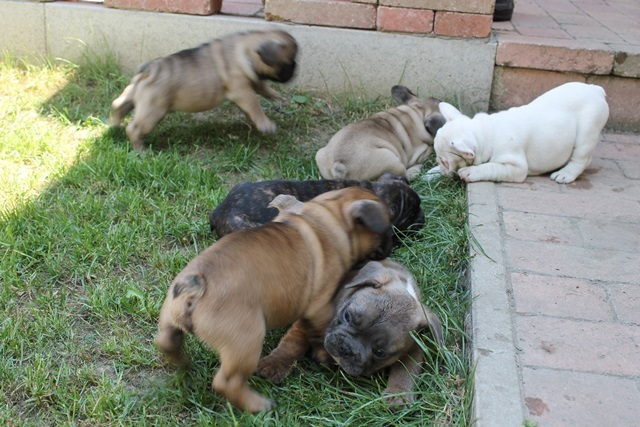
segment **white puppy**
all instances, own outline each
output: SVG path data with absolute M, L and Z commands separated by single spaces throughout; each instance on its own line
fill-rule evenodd
M 450 104 L 443 102 L 438 106 L 448 122 L 436 133 L 434 146 L 441 172 L 450 176 L 456 172 L 465 182 L 488 181 L 523 182 L 528 175 L 537 175 L 555 171 L 549 177 L 559 183 L 572 183 L 591 162 L 593 152 L 600 138 L 600 134 L 608 118 L 609 110 L 604 89 L 599 86 L 572 82 L 564 84 L 545 93 L 526 105 L 491 114 L 479 113 L 472 118 L 467 117 Z

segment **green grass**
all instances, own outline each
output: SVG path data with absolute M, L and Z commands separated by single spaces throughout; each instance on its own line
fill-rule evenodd
M 466 209 L 464 187 L 458 182 L 444 178 L 433 181 L 417 180 L 414 186 L 421 195 L 427 219 L 424 230 L 392 256 L 410 267 L 420 284 L 426 302 L 444 320 L 446 349 L 429 353 L 424 371 L 418 379 L 418 400 L 407 409 L 392 412 L 380 397 L 386 383 L 386 375 L 352 378 L 339 371 L 304 360 L 282 384 L 276 386 L 254 376 L 251 385 L 278 403 L 276 411 L 254 416 L 233 409 L 210 387 L 218 356 L 190 336 L 184 348 L 194 362 L 184 370 L 168 365 L 153 345 L 157 317 L 169 283 L 191 258 L 215 240 L 209 231 L 208 214 L 236 182 L 272 178 L 319 179 L 313 156 L 341 126 L 391 105 L 391 99 L 323 98 L 282 88 L 289 102 L 262 103 L 280 128 L 274 136 L 261 136 L 235 106 L 228 103 L 206 115 L 171 114 L 149 135 L 150 152 L 142 156 L 131 150 L 123 130 L 106 127 L 110 103 L 128 82 L 111 59 L 90 60 L 84 65 L 46 63 L 35 67 L 6 56 L 0 67 L 0 278 L 0 424 L 10 426 L 246 425 L 265 426 L 469 426 L 471 371 L 465 349 L 464 318 L 470 301 L 460 279 L 467 259 Z M 269 332 L 264 352 L 271 350 L 284 331 Z

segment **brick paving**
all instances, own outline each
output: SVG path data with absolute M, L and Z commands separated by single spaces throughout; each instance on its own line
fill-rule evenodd
M 576 182 L 568 185 L 556 184 L 546 176 L 530 177 L 522 184 L 498 183 L 495 187 L 506 271 L 506 288 L 511 295 L 513 338 L 521 384 L 520 395 L 524 418 L 537 421 L 539 426 L 638 426 L 640 396 L 640 135 L 605 133 L 594 155 L 593 163 Z
M 640 264 L 640 134 L 606 133 L 596 151 L 592 165 L 577 182 L 564 186 L 553 183 L 546 176 L 528 178 L 524 184 L 495 184 L 506 276 L 505 285 L 510 303 L 516 373 L 520 381 L 519 397 L 523 418 L 536 421 L 538 426 L 637 426 L 640 409 Z M 640 75 L 640 3 L 622 0 L 518 0 L 512 22 L 493 23 L 499 42 L 496 65 L 573 73 L 608 74 L 637 79 Z M 607 88 L 609 102 L 621 100 L 620 109 L 638 102 L 630 81 L 619 80 L 627 89 Z M 539 79 L 545 72 L 531 70 L 518 76 L 530 86 L 533 78 Z M 563 83 L 561 74 L 546 74 L 550 84 Z M 528 102 L 526 90 L 519 90 L 517 104 Z M 570 79 L 580 78 L 579 74 L 567 74 Z

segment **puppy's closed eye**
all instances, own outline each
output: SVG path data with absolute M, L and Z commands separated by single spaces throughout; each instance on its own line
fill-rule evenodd
M 373 352 L 372 352 L 374 356 L 375 357 L 379 359 L 385 359 L 387 356 L 387 354 L 385 350 L 381 348 L 378 348 L 374 349 Z

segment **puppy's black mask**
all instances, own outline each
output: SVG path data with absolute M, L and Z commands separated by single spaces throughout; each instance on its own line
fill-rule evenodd
M 279 72 L 275 76 L 269 75 L 271 76 L 264 75 L 260 78 L 266 79 L 280 83 L 285 83 L 292 79 L 294 75 L 297 64 L 295 60 L 293 60 L 287 63 L 283 63 L 281 67 Z

